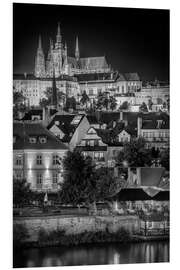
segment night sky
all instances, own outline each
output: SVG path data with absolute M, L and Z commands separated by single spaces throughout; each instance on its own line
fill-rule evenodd
M 38 37 L 41 33 L 43 50 L 46 56 L 48 49 L 50 36 L 55 41 L 58 20 L 61 25 L 61 32 L 63 40 L 67 42 L 68 52 L 68 56 L 74 56 L 76 34 L 79 38 L 80 57 L 97 56 L 106 56 L 108 62 L 113 69 L 123 73 L 128 72 L 138 72 L 143 80 L 153 80 L 156 78 L 159 80 L 169 80 L 169 10 L 164 10 L 117 8 L 91 7 L 86 7 L 55 5 L 29 4 L 13 4 L 13 55 L 14 73 L 33 73 L 34 67 L 35 56 L 38 44 Z

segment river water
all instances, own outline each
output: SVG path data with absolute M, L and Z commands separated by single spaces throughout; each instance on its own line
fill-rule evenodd
M 160 241 L 158 242 L 146 242 L 140 243 L 122 244 L 116 243 L 108 244 L 104 244 L 82 245 L 74 247 L 64 247 L 36 248 L 27 249 L 20 252 L 14 252 L 14 267 L 34 267 L 57 266 L 65 266 L 88 265 L 115 264 L 145 263 L 162 262 L 169 262 L 169 241 Z

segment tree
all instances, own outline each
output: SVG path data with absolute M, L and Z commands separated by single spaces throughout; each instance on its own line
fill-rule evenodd
M 162 99 L 158 97 L 157 99 L 157 103 L 158 105 L 163 104 L 163 100 Z
M 120 106 L 119 108 L 122 110 L 128 110 L 129 106 L 129 103 L 126 101 L 124 101 Z
M 99 110 L 103 109 L 103 107 L 107 106 L 107 98 L 105 94 L 101 92 L 100 91 L 97 97 L 97 101 L 96 105 L 97 109 L 101 109 Z
M 64 180 L 61 185 L 61 189 L 59 193 L 59 197 L 62 203 L 75 205 L 79 204 L 83 202 L 84 203 L 93 210 L 93 213 L 96 212 L 96 201 L 103 201 L 107 198 L 111 197 L 117 192 L 120 187 L 120 183 L 117 178 L 114 177 L 108 168 L 102 168 L 96 169 L 92 162 L 92 160 L 89 156 L 85 158 L 79 151 L 74 150 L 73 152 L 68 152 L 66 157 L 64 159 L 63 164 L 65 172 L 64 176 Z
M 145 102 L 143 102 L 140 107 L 141 108 L 139 108 L 141 112 L 148 112 L 148 110 L 147 106 Z
M 162 166 L 163 167 L 168 171 L 169 171 L 169 167 L 170 157 L 170 153 L 169 149 L 167 149 L 163 151 L 160 153 L 160 163 Z
M 106 199 L 112 196 L 116 193 L 118 192 L 118 191 L 121 187 L 122 183 L 113 175 L 111 170 L 108 169 L 110 168 L 105 167 L 101 167 L 96 170 L 96 180 L 97 178 L 96 187 L 96 200 L 104 201 Z
M 89 100 L 89 98 L 85 90 L 82 94 L 82 99 L 81 97 L 80 103 L 83 103 L 81 104 L 86 105 L 87 108 L 87 103 Z
M 24 112 L 27 110 L 26 103 L 25 105 L 26 99 L 22 93 L 23 92 L 18 92 L 14 89 L 16 88 L 13 88 L 13 119 L 15 119 L 19 117 L 19 113 Z
M 59 195 L 61 202 L 65 203 L 66 204 L 70 203 L 71 204 L 76 205 L 82 202 L 89 202 L 93 200 L 94 193 L 95 187 L 95 180 L 94 175 L 95 171 L 90 157 L 84 157 L 79 151 L 75 150 L 72 152 L 69 151 L 63 161 L 63 167 L 65 172 L 64 175 L 64 180 L 62 184 L 61 185 L 61 189 Z
M 115 110 L 117 105 L 117 102 L 115 97 L 111 96 L 110 97 L 109 99 L 110 107 L 111 110 Z
M 149 99 L 148 102 L 148 106 L 149 110 L 152 110 L 152 107 L 153 103 L 151 99 Z
M 22 207 L 26 204 L 29 204 L 32 198 L 32 196 L 33 192 L 30 189 L 30 185 L 25 181 L 27 180 L 18 180 L 14 179 L 13 182 L 13 205 L 18 207 Z
M 14 90 L 13 93 L 13 104 L 15 105 L 19 105 L 24 103 L 26 99 L 22 93 L 20 92 L 18 92 Z
M 134 167 L 141 167 L 150 166 L 151 164 L 151 151 L 145 148 L 145 142 L 143 138 L 139 138 L 137 139 L 131 139 L 131 141 L 125 143 L 122 151 L 120 151 L 117 157 L 117 164 L 121 166 Z
M 44 92 L 45 98 L 43 98 L 41 99 L 40 104 L 41 107 L 45 107 L 51 105 L 52 99 L 52 87 L 47 87 L 45 92 L 44 90 Z M 65 94 L 57 88 L 56 87 L 57 91 L 57 98 L 58 104 L 66 102 L 65 101 Z
M 76 110 L 76 99 L 73 97 L 67 97 L 66 102 L 65 109 L 67 110 L 71 109 Z

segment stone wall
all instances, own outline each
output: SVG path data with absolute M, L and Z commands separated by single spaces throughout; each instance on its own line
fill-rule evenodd
M 107 229 L 111 232 L 116 232 L 119 228 L 124 228 L 132 233 L 139 231 L 139 224 L 140 224 L 138 216 L 128 216 L 94 216 L 72 217 L 53 216 L 33 217 L 20 217 L 14 218 L 14 224 L 21 224 L 25 225 L 27 229 L 30 236 L 29 241 L 37 241 L 40 229 L 43 229 L 48 232 L 59 229 L 65 230 L 66 234 L 78 234 L 82 232 L 87 231 L 92 232 L 103 231 Z

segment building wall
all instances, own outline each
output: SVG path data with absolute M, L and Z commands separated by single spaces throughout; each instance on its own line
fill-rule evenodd
M 62 163 L 59 165 L 53 165 L 53 156 L 57 154 L 62 161 L 63 158 L 66 154 L 67 150 L 24 150 L 26 151 L 18 150 L 14 150 L 13 153 L 13 173 L 14 177 L 20 180 L 21 179 L 25 178 L 30 185 L 31 189 L 41 191 L 47 189 L 52 190 L 56 190 L 57 192 L 57 186 L 53 184 L 53 174 L 58 174 L 58 181 L 63 181 L 63 178 Z M 37 155 L 42 155 L 42 165 L 37 165 Z M 42 176 L 42 186 L 41 184 L 37 184 L 37 178 L 40 173 Z M 21 165 L 17 165 L 16 162 L 17 157 L 21 157 L 22 161 Z
M 170 133 L 169 129 L 149 129 L 151 130 L 145 129 L 141 129 L 141 136 L 146 140 L 148 148 L 149 147 L 162 148 L 166 147 L 165 148 L 169 147 L 169 137 Z
M 135 93 L 136 98 L 140 100 L 145 100 L 143 102 L 147 103 L 146 100 L 149 100 L 149 97 L 151 97 L 154 104 L 157 104 L 159 98 L 162 99 L 163 102 L 167 100 L 169 98 L 170 94 L 169 89 L 170 91 L 169 86 L 165 87 L 160 87 L 161 86 L 157 87 L 142 87 L 141 91 Z
M 48 79 L 31 79 L 33 80 L 27 79 L 23 79 L 19 80 L 14 79 L 13 82 L 13 86 L 18 92 L 22 92 L 22 94 L 26 97 L 28 102 L 30 106 L 38 106 L 41 99 L 46 97 L 44 93 L 47 89 L 52 87 L 52 80 Z M 56 80 L 56 85 L 57 89 L 70 97 L 73 96 L 77 99 L 80 89 L 79 91 L 79 86 L 78 82 L 74 81 L 58 80 Z

